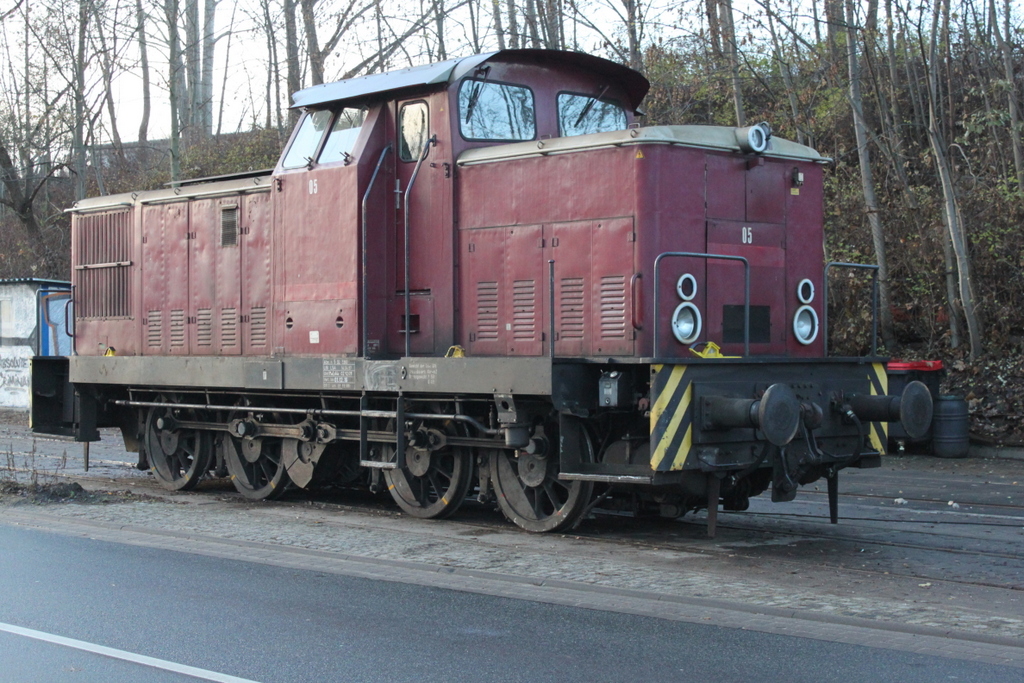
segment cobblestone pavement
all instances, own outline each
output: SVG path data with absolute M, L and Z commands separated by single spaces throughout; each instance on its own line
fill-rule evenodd
M 7 496 L 0 510 L 0 523 L 38 524 L 53 529 L 66 522 L 66 532 L 100 536 L 103 529 L 174 538 L 178 548 L 220 542 L 263 554 L 278 550 L 362 564 L 367 575 L 404 581 L 388 574 L 390 567 L 416 567 L 455 574 L 452 587 L 473 590 L 468 579 L 514 581 L 615 595 L 614 605 L 601 608 L 629 610 L 630 601 L 672 602 L 743 615 L 734 625 L 746 626 L 754 614 L 801 619 L 830 640 L 825 624 L 880 628 L 890 635 L 873 640 L 948 636 L 960 642 L 986 643 L 1018 653 L 1024 665 L 1024 592 L 1018 586 L 935 579 L 825 562 L 814 551 L 791 554 L 749 553 L 748 548 L 821 547 L 821 552 L 857 554 L 857 548 L 822 536 L 831 526 L 809 538 L 754 530 L 749 538 L 738 532 L 712 542 L 702 537 L 703 527 L 695 522 L 658 522 L 651 531 L 635 536 L 628 532 L 636 522 L 605 519 L 585 522 L 578 534 L 528 535 L 500 519 L 500 515 L 479 505 L 467 505 L 454 519 L 440 522 L 418 520 L 398 513 L 387 501 L 368 501 L 369 494 L 352 492 L 311 499 L 296 495 L 274 503 L 244 501 L 223 481 L 204 482 L 196 492 L 169 494 L 154 487 L 148 474 L 133 469 L 119 442 L 107 436 L 91 448 L 92 467 L 87 478 L 79 467 L 81 445 L 58 440 L 33 439 L 23 427 L 0 425 L 0 467 L 6 456 L 24 480 L 33 466 L 43 476 L 74 475 L 90 490 L 144 492 L 148 497 L 126 499 L 111 494 L 104 504 L 29 504 Z M 1006 479 L 1007 490 L 1017 497 L 1024 482 L 1024 462 L 996 461 L 960 465 L 967 491 L 982 480 Z M 907 490 L 923 477 L 908 460 L 890 459 L 888 477 Z M 866 498 L 844 504 L 843 516 L 878 515 L 879 501 Z M 1011 510 L 997 534 L 1024 542 L 1024 520 Z M 885 499 L 887 515 L 900 514 L 876 480 L 863 480 L 858 491 Z M 1020 562 L 1018 555 L 990 552 L 968 558 L 983 563 Z M 957 479 L 948 463 L 942 463 L 943 482 Z M 755 508 L 776 511 L 787 507 L 759 504 Z M 55 463 L 65 452 L 69 460 L 62 469 Z M 725 617 L 693 617 L 725 624 Z M 822 506 L 813 497 L 805 506 Z M 1008 661 L 1005 652 L 991 661 Z M 989 527 L 975 533 L 992 534 Z

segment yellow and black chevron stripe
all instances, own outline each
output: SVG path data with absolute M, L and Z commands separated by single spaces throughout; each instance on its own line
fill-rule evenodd
M 651 468 L 655 471 L 666 471 L 681 470 L 690 451 L 692 442 L 692 413 L 690 409 L 693 395 L 692 383 L 683 378 L 688 366 L 680 365 L 669 366 L 661 365 L 652 365 L 651 397 L 652 403 L 650 418 L 651 440 Z
M 885 363 L 873 363 L 868 373 L 872 396 L 888 394 L 888 380 Z M 870 435 L 869 441 L 872 447 L 882 454 L 886 453 L 888 422 L 872 422 L 869 427 Z

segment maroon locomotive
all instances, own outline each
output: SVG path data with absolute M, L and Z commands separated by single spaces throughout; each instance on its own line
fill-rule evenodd
M 773 500 L 791 500 L 798 485 L 827 477 L 834 521 L 838 470 L 878 465 L 889 420 L 901 420 L 909 434 L 925 431 L 932 403 L 924 385 L 911 384 L 901 396 L 888 396 L 883 359 L 826 357 L 821 155 L 807 147 L 773 137 L 766 123 L 743 129 L 703 126 L 637 126 L 637 110 L 649 86 L 643 75 L 584 53 L 510 50 L 308 88 L 293 95 L 302 116 L 274 171 L 184 182 L 170 189 L 87 199 L 73 207 L 74 356 L 34 365 L 33 427 L 93 441 L 100 426 L 119 426 L 128 449 L 169 489 L 190 488 L 206 475 L 229 475 L 241 494 L 258 499 L 321 483 L 362 483 L 388 491 L 405 511 L 420 517 L 447 517 L 474 491 L 527 531 L 549 531 L 575 523 L 594 504 L 676 516 L 695 509 L 745 509 L 749 498 L 771 487 Z

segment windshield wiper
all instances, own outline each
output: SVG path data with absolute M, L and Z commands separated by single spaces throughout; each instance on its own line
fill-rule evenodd
M 598 102 L 606 93 L 610 86 L 605 85 L 600 91 L 596 97 L 588 100 L 588 101 L 573 125 L 574 128 L 578 126 L 590 112 L 596 102 Z
M 470 121 L 473 110 L 477 102 L 483 86 L 489 74 L 490 66 L 482 68 L 483 76 L 478 80 L 474 80 L 474 87 L 470 94 L 466 109 L 466 113 L 465 122 L 468 123 Z

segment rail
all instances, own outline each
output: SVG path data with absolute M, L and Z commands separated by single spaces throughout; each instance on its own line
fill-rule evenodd
M 361 345 L 363 358 L 368 357 L 368 275 L 367 248 L 368 204 L 368 200 L 386 156 L 392 149 L 390 142 L 381 153 L 363 196 L 361 206 L 361 244 L 362 248 L 361 261 L 361 284 L 362 288 L 361 307 L 361 326 L 362 334 Z
M 828 357 L 828 277 L 830 269 L 834 266 L 847 268 L 872 270 L 872 329 L 871 338 L 872 356 L 877 356 L 878 318 L 878 297 L 879 293 L 878 278 L 878 266 L 874 265 L 839 262 L 831 262 L 825 265 L 824 273 L 822 314 L 823 318 L 822 327 L 824 356 Z
M 427 156 L 431 146 L 437 144 L 437 136 L 435 135 L 427 140 L 407 185 L 404 198 L 404 319 L 405 357 L 411 357 L 411 308 L 410 295 L 411 291 L 410 282 L 410 239 L 409 206 L 411 193 L 423 162 Z
M 744 324 L 743 328 L 744 344 L 744 356 L 749 356 L 749 324 L 750 302 L 750 265 L 746 258 L 739 256 L 689 252 L 664 252 L 655 259 L 654 268 L 654 299 L 653 304 L 654 308 L 653 337 L 653 357 L 658 359 L 659 327 L 659 286 L 660 282 L 659 273 L 660 262 L 665 258 L 678 257 L 712 259 L 736 261 L 742 262 L 744 267 Z

